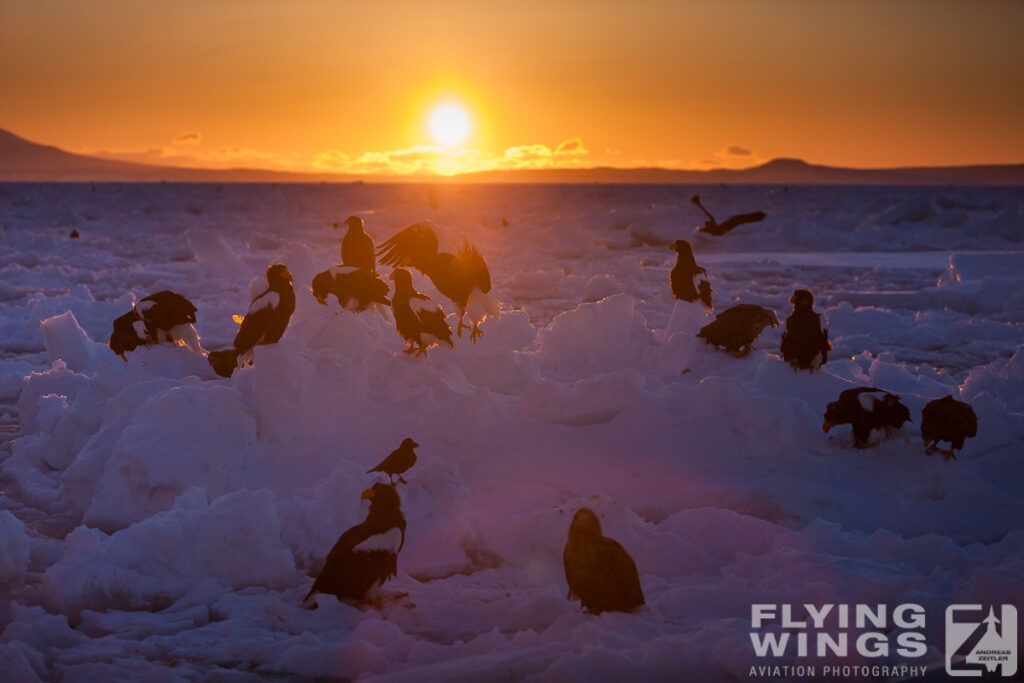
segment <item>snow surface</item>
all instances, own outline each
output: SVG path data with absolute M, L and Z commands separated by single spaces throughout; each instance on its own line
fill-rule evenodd
M 1024 603 L 1024 190 L 1017 188 L 703 187 L 700 194 L 717 214 L 763 209 L 769 218 L 718 239 L 694 232 L 703 219 L 689 202 L 694 188 L 675 186 L 497 186 L 0 184 L 0 428 L 0 562 L 0 669 L 12 680 L 240 680 L 380 676 L 385 680 L 744 680 L 755 658 L 749 639 L 751 603 L 918 603 L 928 609 L 926 664 L 942 666 L 944 607 L 953 602 Z M 470 237 L 487 260 L 504 315 L 484 322 L 482 339 L 412 359 L 387 319 L 318 305 L 307 289 L 312 276 L 337 262 L 338 236 L 329 223 L 359 214 L 377 243 L 424 217 Z M 265 288 L 265 267 L 284 261 L 296 279 L 297 309 L 280 344 L 256 348 L 254 363 L 224 381 L 190 349 L 166 345 L 136 350 L 124 362 L 105 347 L 113 320 L 149 293 L 170 288 L 195 302 L 204 349 L 229 346 L 252 296 Z M 423 445 L 399 492 L 408 527 L 397 578 L 383 587 L 383 607 L 360 609 L 321 596 L 316 612 L 298 606 L 336 539 L 366 515 L 359 493 L 377 479 L 364 473 L 409 435 Z M 779 330 L 765 330 L 753 354 L 740 360 L 714 350 L 692 336 L 707 320 L 698 304 L 673 303 L 667 282 L 674 238 L 691 240 L 698 264 L 708 269 L 717 310 L 740 301 L 765 305 L 784 317 L 793 289 L 810 288 L 829 325 L 834 349 L 822 373 L 794 373 L 778 356 Z M 587 615 L 567 599 L 561 556 L 573 512 L 585 504 L 636 560 L 648 605 L 633 614 Z M 858 451 L 847 426 L 821 433 L 823 409 L 844 389 L 866 384 L 898 394 L 912 411 L 909 438 Z M 922 405 L 947 393 L 974 405 L 980 430 L 953 462 L 926 456 L 918 433 Z M 427 279 L 414 272 L 414 285 L 453 312 Z M 842 663 L 885 663 L 852 656 Z

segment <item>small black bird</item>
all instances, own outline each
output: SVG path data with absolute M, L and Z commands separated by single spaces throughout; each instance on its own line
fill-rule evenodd
M 311 287 L 314 296 L 320 304 L 326 305 L 328 296 L 333 293 L 342 308 L 356 312 L 363 312 L 375 303 L 390 307 L 391 302 L 388 298 L 390 286 L 370 269 L 339 265 L 317 274 L 312 280 Z
M 334 223 L 333 228 L 338 229 L 343 225 L 347 225 L 348 229 L 342 240 L 341 249 L 342 264 L 357 268 L 364 268 L 375 273 L 376 260 L 374 243 L 372 237 L 365 232 L 363 218 L 354 215 L 349 217 L 342 224 Z
M 569 590 L 567 600 L 578 598 L 586 611 L 597 614 L 607 611 L 630 612 L 645 603 L 635 562 L 618 542 L 602 535 L 601 524 L 596 514 L 588 508 L 581 508 L 575 514 L 570 526 L 563 554 L 564 569 Z
M 401 483 L 407 483 L 401 475 L 408 470 L 418 461 L 414 449 L 421 445 L 410 438 L 405 438 L 397 449 L 391 452 L 382 462 L 366 473 L 380 472 L 387 473 L 392 484 L 395 474 Z
M 760 211 L 736 215 L 731 217 L 722 223 L 718 223 L 710 213 L 702 204 L 698 195 L 694 195 L 691 200 L 708 218 L 703 227 L 698 228 L 698 231 L 716 236 L 721 236 L 736 227 L 742 224 L 763 221 L 766 217 L 765 212 Z
M 953 399 L 951 395 L 939 399 L 935 399 L 926 404 L 922 411 L 921 436 L 927 447 L 926 451 L 929 456 L 938 449 L 938 441 L 948 441 L 952 445 L 948 451 L 942 451 L 947 459 L 956 459 L 955 450 L 962 450 L 966 438 L 974 438 L 977 434 L 977 415 L 969 404 Z
M 777 327 L 779 323 L 775 313 L 761 306 L 752 304 L 737 304 L 718 314 L 712 322 L 702 328 L 696 336 L 704 339 L 708 343 L 735 355 L 745 356 L 753 349 L 752 344 L 760 335 L 766 326 Z
M 789 300 L 793 305 L 793 313 L 787 318 L 781 340 L 781 350 L 783 357 L 795 370 L 808 369 L 813 372 L 821 367 L 827 360 L 827 353 L 832 347 L 828 340 L 828 329 L 821 326 L 821 316 L 813 310 L 814 296 L 809 290 L 797 289 Z
M 108 344 L 113 351 L 125 359 L 125 351 L 132 351 L 139 346 L 145 346 L 162 343 L 171 343 L 188 347 L 197 353 L 203 354 L 198 334 L 194 327 L 197 309 L 187 298 L 169 290 L 163 290 L 140 299 L 134 304 L 133 310 L 117 318 L 113 324 L 113 332 Z
M 396 268 L 388 278 L 396 282 L 392 300 L 392 309 L 397 330 L 409 346 L 404 352 L 424 356 L 429 348 L 440 343 L 444 343 L 453 348 L 450 325 L 446 322 L 443 310 L 426 295 L 418 292 L 413 288 L 411 273 L 403 268 Z
M 670 279 L 673 296 L 678 299 L 689 302 L 701 301 L 706 313 L 710 314 L 712 310 L 712 290 L 707 275 L 707 270 L 696 265 L 691 245 L 686 240 L 675 240 L 669 248 L 677 252 L 677 261 L 670 274 Z
M 874 431 L 882 432 L 877 437 L 897 435 L 905 422 L 911 421 L 910 412 L 897 396 L 873 387 L 860 387 L 842 391 L 837 401 L 827 404 L 822 430 L 827 433 L 834 426 L 841 424 L 851 424 L 855 442 L 857 448 L 866 448 L 872 445 L 870 441 Z
M 489 314 L 500 318 L 500 305 L 488 294 L 491 290 L 491 279 L 487 265 L 478 250 L 465 239 L 455 254 L 439 252 L 438 227 L 431 221 L 425 219 L 399 232 L 383 243 L 378 251 L 382 264 L 398 267 L 410 266 L 418 270 L 429 278 L 440 293 L 451 300 L 456 307 L 459 318 L 457 336 L 461 337 L 462 329 L 471 329 L 470 337 L 475 342 L 482 333 L 479 326 Z M 463 320 L 468 312 L 472 326 L 463 324 Z
M 208 359 L 211 366 L 221 376 L 230 377 L 236 367 L 251 361 L 251 353 L 254 346 L 278 343 L 283 334 L 295 308 L 295 297 L 292 284 L 294 279 L 285 264 L 279 263 L 269 266 L 266 272 L 268 288 L 253 299 L 234 339 L 232 349 L 211 352 Z
M 393 485 L 376 484 L 361 493 L 361 498 L 371 500 L 366 520 L 344 532 L 332 548 L 323 567 L 301 605 L 308 609 L 317 609 L 316 596 L 321 593 L 332 594 L 343 600 L 368 601 L 380 607 L 379 587 L 390 578 L 397 575 L 397 556 L 404 544 L 406 521 L 400 509 L 400 498 Z

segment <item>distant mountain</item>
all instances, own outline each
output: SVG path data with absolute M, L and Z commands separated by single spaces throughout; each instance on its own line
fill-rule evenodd
M 0 128 L 0 181 L 41 181 L 46 182 L 69 181 L 154 182 L 348 182 L 362 179 L 357 176 L 326 173 L 295 173 L 255 169 L 196 169 L 143 164 L 111 160 L 66 152 L 56 147 L 43 145 L 26 140 Z
M 755 184 L 937 184 L 1024 185 L 1024 164 L 859 169 L 814 165 L 798 159 L 776 159 L 748 169 L 678 170 L 659 168 L 626 168 L 550 169 L 490 171 L 448 176 L 355 175 L 328 173 L 303 173 L 241 168 L 217 170 L 173 167 L 123 162 L 70 153 L 55 147 L 33 143 L 0 128 L 0 181 L 240 182 L 421 182 L 442 183 L 479 182 L 508 183 L 592 183 L 697 184 L 720 183 Z
M 799 159 L 776 159 L 761 165 L 745 169 L 679 170 L 656 168 L 634 168 L 548 169 L 486 172 L 460 175 L 458 179 L 465 182 L 610 183 L 691 184 L 731 183 L 740 184 L 852 184 L 870 185 L 903 184 L 1024 185 L 1024 164 L 938 167 L 915 167 L 880 169 L 858 169 L 813 165 Z

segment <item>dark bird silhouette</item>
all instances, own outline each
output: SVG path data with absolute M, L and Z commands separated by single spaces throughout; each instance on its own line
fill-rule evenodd
M 898 435 L 904 423 L 911 420 L 909 411 L 897 396 L 873 387 L 860 387 L 842 391 L 837 401 L 827 404 L 822 430 L 827 433 L 833 427 L 840 424 L 851 424 L 855 442 L 857 448 L 868 448 L 874 431 L 880 432 L 877 437 Z
M 933 400 L 926 404 L 922 411 L 921 436 L 927 447 L 926 453 L 930 455 L 938 449 L 938 441 L 948 441 L 952 445 L 948 451 L 942 451 L 947 459 L 956 459 L 955 450 L 962 450 L 966 438 L 974 438 L 977 434 L 977 415 L 969 404 L 953 399 L 951 395 Z
M 255 346 L 277 343 L 283 334 L 295 308 L 295 297 L 292 284 L 294 279 L 285 264 L 278 263 L 269 266 L 266 272 L 268 288 L 253 299 L 246 315 L 242 320 L 233 342 L 233 348 L 209 353 L 209 363 L 219 375 L 230 378 L 235 368 L 251 361 L 252 350 Z
M 326 305 L 328 296 L 333 293 L 342 308 L 356 312 L 366 311 L 372 304 L 379 304 L 383 306 L 390 306 L 392 302 L 388 299 L 389 285 L 370 269 L 339 265 L 317 274 L 312 280 L 311 287 L 314 296 L 320 304 Z
M 793 312 L 786 320 L 785 327 L 781 339 L 781 351 L 784 359 L 796 370 L 808 369 L 812 371 L 818 370 L 827 360 L 827 353 L 832 347 L 828 340 L 828 330 L 821 325 L 821 315 L 813 310 L 814 296 L 809 290 L 797 289 L 789 300 L 793 305 Z
M 456 307 L 459 318 L 457 332 L 460 337 L 463 329 L 471 329 L 471 339 L 475 342 L 482 332 L 478 327 L 488 315 L 500 317 L 500 306 L 489 294 L 492 288 L 488 267 L 477 249 L 465 239 L 455 254 L 439 251 L 439 229 L 429 219 L 415 224 L 397 233 L 381 245 L 377 253 L 383 264 L 395 267 L 413 267 L 428 277 L 440 293 L 451 300 Z M 472 326 L 465 325 L 463 321 L 468 312 Z
M 738 226 L 747 223 L 763 221 L 766 217 L 765 212 L 761 211 L 754 212 L 735 215 L 720 223 L 715 220 L 713 216 L 702 204 L 698 195 L 694 195 L 691 200 L 708 218 L 704 225 L 698 229 L 698 231 L 716 236 L 721 236 Z
M 156 341 L 150 337 L 144 323 L 134 309 L 115 319 L 113 323 L 113 330 L 108 343 L 109 348 L 116 354 L 126 360 L 126 352 L 130 352 L 141 346 L 151 345 Z
M 706 313 L 710 314 L 712 310 L 712 291 L 707 275 L 707 271 L 696 264 L 691 246 L 686 240 L 675 240 L 669 248 L 677 252 L 677 261 L 670 274 L 670 280 L 673 296 L 678 299 L 689 302 L 700 300 Z
M 77 229 L 73 229 L 69 235 L 70 240 L 71 239 L 81 239 L 81 235 L 79 231 Z
M 563 562 L 569 591 L 567 596 L 568 600 L 579 599 L 586 611 L 597 614 L 607 611 L 630 612 L 645 603 L 635 563 L 624 548 L 616 541 L 602 535 L 601 524 L 596 514 L 588 508 L 581 508 L 576 512 L 569 528 L 568 539 L 563 552 Z
M 132 351 L 137 347 L 165 343 L 187 346 L 197 353 L 203 354 L 198 334 L 194 327 L 197 309 L 187 298 L 169 290 L 164 290 L 145 297 L 134 303 L 133 310 L 116 319 L 113 324 L 113 332 L 108 344 L 113 351 L 125 359 L 125 351 Z
M 397 449 L 393 451 L 377 466 L 367 471 L 367 473 L 382 472 L 388 475 L 392 484 L 396 474 L 401 483 L 407 483 L 401 475 L 408 470 L 418 461 L 414 449 L 420 445 L 411 438 L 405 438 Z
M 736 355 L 745 356 L 753 349 L 753 343 L 767 326 L 777 327 L 779 323 L 775 313 L 761 306 L 752 304 L 738 304 L 718 314 L 712 322 L 702 328 L 696 336 L 704 339 L 707 343 Z
M 411 273 L 403 268 L 396 268 L 388 278 L 396 283 L 392 299 L 392 309 L 397 331 L 409 345 L 405 352 L 424 356 L 429 348 L 440 343 L 444 343 L 453 348 L 450 325 L 446 322 L 443 310 L 426 295 L 418 292 L 413 288 Z
M 360 602 L 367 601 L 380 606 L 379 587 L 390 578 L 397 575 L 397 556 L 404 544 L 406 521 L 400 509 L 400 498 L 393 485 L 375 483 L 371 488 L 362 492 L 361 498 L 371 500 L 366 520 L 344 532 L 332 548 L 323 567 L 301 605 L 308 609 L 317 609 L 316 596 L 321 593 L 332 594 L 340 599 Z
M 332 224 L 335 229 L 339 229 L 343 225 L 347 225 L 348 229 L 342 240 L 341 251 L 342 263 L 347 266 L 367 269 L 375 273 L 376 260 L 374 243 L 372 237 L 365 232 L 363 218 L 354 215 L 347 218 L 343 224 L 336 223 Z

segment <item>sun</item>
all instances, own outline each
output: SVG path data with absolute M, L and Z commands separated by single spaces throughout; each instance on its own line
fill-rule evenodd
M 468 116 L 460 106 L 453 104 L 448 104 L 438 107 L 432 114 L 430 120 L 430 129 L 435 138 L 441 143 L 451 145 L 462 141 L 469 132 L 470 122 Z

